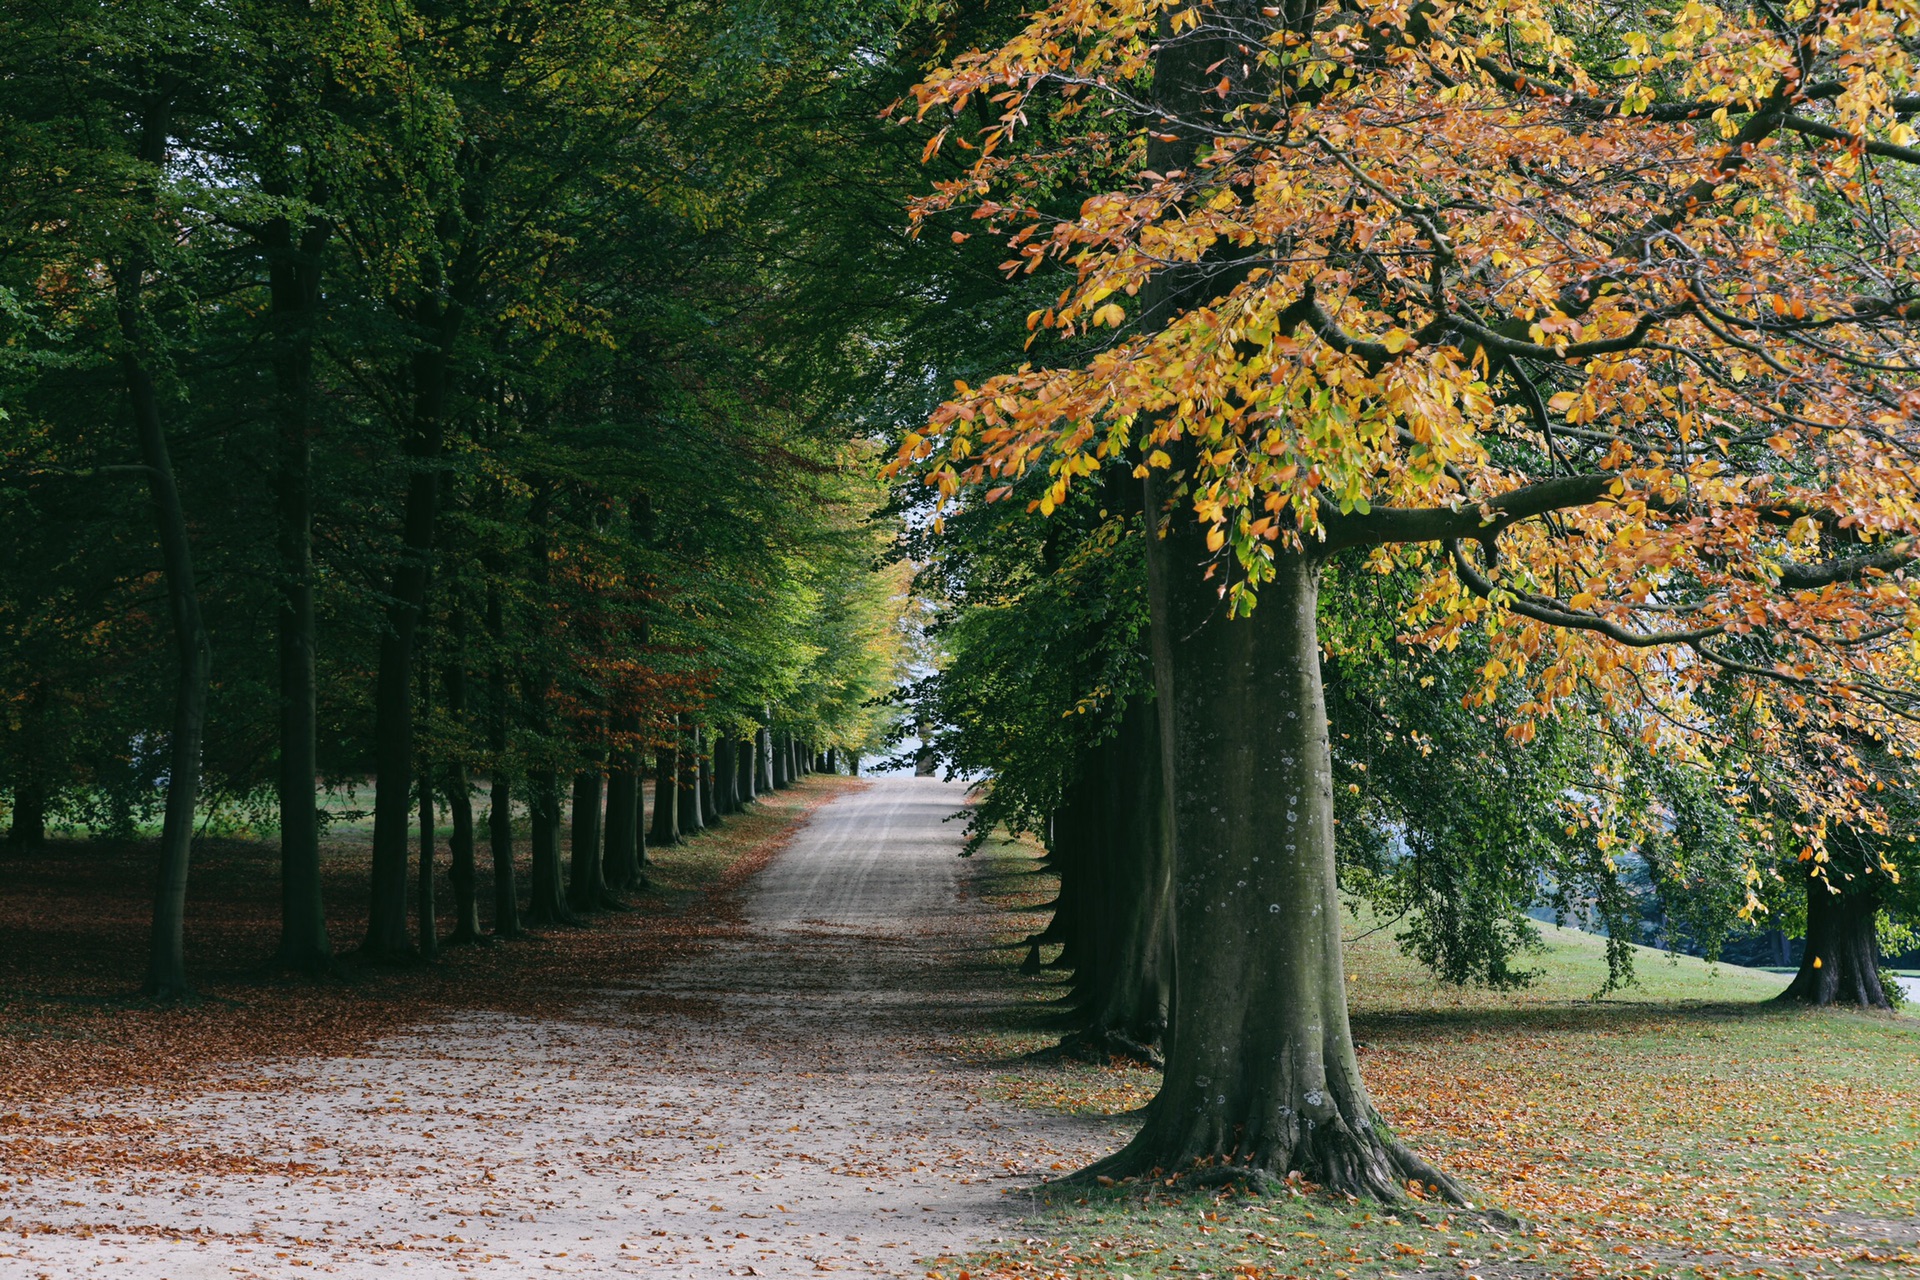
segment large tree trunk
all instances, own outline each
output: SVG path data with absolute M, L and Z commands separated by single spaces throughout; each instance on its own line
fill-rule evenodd
M 577 911 L 590 911 L 614 905 L 602 869 L 602 827 L 605 792 L 603 775 L 596 768 L 576 774 L 573 783 L 571 834 L 571 859 L 568 903 Z
M 1056 914 L 1066 920 L 1064 960 L 1072 967 L 1079 1026 L 1062 1041 L 1061 1051 L 1102 1060 L 1115 1053 L 1153 1062 L 1166 1028 L 1170 1009 L 1172 968 L 1171 869 L 1157 711 L 1150 704 L 1126 707 L 1114 735 L 1088 752 L 1056 823 L 1053 855 L 1062 873 L 1061 905 Z
M 147 470 L 176 654 L 176 685 L 169 746 L 168 787 L 162 830 L 146 993 L 156 999 L 173 1000 L 190 994 L 184 968 L 184 914 L 191 845 L 201 774 L 201 755 L 212 652 L 199 605 L 186 520 L 161 415 L 158 391 L 143 358 L 150 349 L 143 307 L 145 277 L 151 263 L 144 246 L 135 245 L 114 272 L 116 315 L 122 346 L 119 362 L 128 394 L 141 459 Z M 164 159 L 171 118 L 169 102 L 158 99 L 148 102 L 138 146 L 139 159 L 157 172 Z
M 1827 880 L 1809 874 L 1806 881 L 1807 928 L 1803 958 L 1797 975 L 1778 1000 L 1821 1007 L 1840 1005 L 1889 1010 L 1892 1006 L 1880 981 L 1880 955 L 1877 937 L 1878 894 L 1870 891 L 1835 892 Z
M 556 775 L 550 769 L 529 773 L 532 858 L 531 875 L 531 892 L 526 921 L 534 927 L 578 924 L 578 920 L 566 901 L 562 875 L 561 833 L 562 829 L 561 806 Z
M 758 735 L 736 740 L 733 753 L 736 774 L 735 785 L 735 796 L 741 810 L 757 799 L 757 771 Z
M 441 323 L 443 341 L 413 358 L 414 424 L 407 451 L 413 460 L 403 518 L 401 557 L 388 590 L 387 626 L 381 637 L 375 699 L 375 805 L 368 929 L 362 951 L 375 961 L 399 960 L 411 954 L 405 915 L 414 738 L 411 685 L 415 643 L 431 561 L 440 479 L 435 467 L 441 448 L 448 362 L 444 343 L 452 338 L 451 324 Z
M 716 793 L 717 770 L 714 763 L 720 746 L 709 731 L 699 730 L 697 739 L 699 746 L 697 758 L 701 816 L 703 825 L 707 827 L 717 827 L 721 821 L 720 801 Z
M 653 847 L 660 848 L 678 844 L 680 840 L 678 789 L 679 752 L 673 744 L 656 747 L 655 758 L 656 765 L 652 822 L 648 840 Z
M 792 782 L 788 734 L 781 732 L 773 732 L 770 739 L 772 752 L 772 774 L 771 785 L 776 790 L 788 788 Z
M 1362 1084 L 1349 1028 L 1334 857 L 1331 767 L 1317 639 L 1318 562 L 1282 550 L 1252 617 L 1229 621 L 1214 585 L 1195 570 L 1208 556 L 1200 529 L 1180 510 L 1166 538 L 1147 538 L 1154 661 L 1173 845 L 1175 991 L 1164 1082 L 1136 1139 L 1093 1171 L 1126 1176 L 1158 1170 L 1201 1178 L 1298 1173 L 1334 1191 L 1397 1201 L 1412 1177 L 1459 1199 L 1460 1188 L 1406 1151 L 1385 1132 Z M 1160 512 L 1160 494 L 1150 490 L 1148 511 Z
M 282 925 L 276 965 L 302 972 L 322 972 L 332 966 L 332 948 L 326 925 L 320 872 L 319 823 L 315 797 L 317 774 L 316 628 L 314 608 L 312 538 L 311 415 L 312 330 L 320 304 L 321 258 L 329 233 L 323 222 L 297 230 L 287 218 L 273 219 L 263 240 L 269 256 L 269 301 L 275 347 L 273 359 L 279 426 L 273 481 L 279 586 L 277 637 L 279 688 L 279 744 L 278 799 L 281 851 Z
M 686 837 L 699 832 L 704 828 L 701 796 L 700 733 L 698 726 L 689 723 L 684 726 L 682 745 L 678 753 L 678 821 L 681 834 Z

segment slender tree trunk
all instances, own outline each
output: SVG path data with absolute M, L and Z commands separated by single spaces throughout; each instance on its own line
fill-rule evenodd
M 698 726 L 690 724 L 684 726 L 681 749 L 678 754 L 678 820 L 681 834 L 686 837 L 699 832 L 704 828 L 701 800 L 700 733 Z
M 573 781 L 570 880 L 568 892 L 568 904 L 580 913 L 612 906 L 613 898 L 602 873 L 602 838 L 605 791 L 603 775 L 595 768 L 576 774 Z
M 532 833 L 531 893 L 526 922 L 535 927 L 578 924 L 578 920 L 566 901 L 562 875 L 562 819 L 557 777 L 550 769 L 529 773 L 529 803 Z
M 776 790 L 786 789 L 792 782 L 790 770 L 790 754 L 787 748 L 787 740 L 784 732 L 771 732 L 770 740 L 772 751 L 772 787 Z
M 168 789 L 163 821 L 146 994 L 168 1001 L 190 995 L 184 964 L 184 914 L 191 845 L 201 774 L 201 755 L 212 652 L 199 605 L 187 524 L 166 437 L 157 389 L 145 360 L 150 349 L 143 310 L 145 276 L 152 263 L 143 245 L 135 247 L 114 271 L 116 315 L 122 346 L 119 359 L 142 461 L 147 470 L 176 654 L 176 685 L 169 746 Z M 146 104 L 138 157 L 156 173 L 164 158 L 171 118 L 169 101 L 157 98 Z
M 716 794 L 716 776 L 715 759 L 720 746 L 711 733 L 704 730 L 697 730 L 698 752 L 697 756 L 698 770 L 699 804 L 702 823 L 705 827 L 717 827 L 721 821 L 720 801 Z
M 455 926 L 446 941 L 450 945 L 470 945 L 482 941 L 478 905 L 475 828 L 466 750 L 467 716 L 466 625 L 464 609 L 456 605 L 452 623 L 453 649 L 445 670 L 446 710 L 454 726 L 456 746 L 448 761 L 445 789 L 452 829 L 450 843 L 450 883 L 454 897 Z
M 414 746 L 411 687 L 415 639 L 424 603 L 431 561 L 440 482 L 436 467 L 441 448 L 448 365 L 445 344 L 453 338 L 450 321 L 442 318 L 442 343 L 416 355 L 413 360 L 414 428 L 408 451 L 413 460 L 403 520 L 401 558 L 388 591 L 387 627 L 381 638 L 375 700 L 375 750 L 376 786 L 368 933 L 363 948 L 367 957 L 379 961 L 401 960 L 411 952 L 406 925 L 406 883 L 410 797 Z
M 757 799 L 756 783 L 757 779 L 756 759 L 757 755 L 757 737 L 751 736 L 735 740 L 732 754 L 735 773 L 735 796 L 739 806 L 742 810 Z
M 435 892 L 435 871 L 436 827 L 433 786 L 434 780 L 430 763 L 423 756 L 419 768 L 418 788 L 419 798 L 419 852 L 417 897 L 418 919 L 418 949 L 421 957 L 428 960 L 436 959 L 439 948 Z M 422 673 L 425 684 L 426 670 L 423 663 Z
M 1147 537 L 1155 675 L 1173 844 L 1175 994 L 1163 1086 L 1135 1140 L 1094 1170 L 1125 1176 L 1157 1169 L 1208 1178 L 1246 1172 L 1278 1177 L 1294 1171 L 1336 1192 L 1399 1200 L 1408 1178 L 1419 1178 L 1460 1199 L 1460 1189 L 1388 1136 L 1362 1084 L 1349 1028 L 1334 859 L 1331 769 L 1317 639 L 1318 562 L 1282 551 L 1252 617 L 1228 621 L 1214 586 L 1193 570 L 1207 556 L 1201 529 L 1180 510 L 1165 537 Z M 1150 481 L 1148 511 L 1160 512 L 1158 485 Z
M 312 560 L 311 385 L 313 329 L 320 302 L 321 262 L 329 232 L 323 223 L 296 230 L 288 219 L 273 219 L 263 240 L 269 256 L 269 302 L 275 347 L 273 360 L 279 425 L 273 481 L 279 586 L 277 633 L 279 688 L 279 744 L 278 799 L 281 850 L 282 926 L 276 965 L 313 974 L 332 967 L 332 948 L 326 925 L 320 869 L 319 822 L 315 799 L 317 764 L 316 633 Z
M 494 649 L 489 676 L 488 701 L 489 804 L 488 831 L 493 872 L 494 904 L 493 935 L 498 938 L 515 938 L 522 934 L 518 900 L 513 831 L 512 792 L 507 760 L 508 738 L 509 684 L 504 657 L 505 630 L 501 597 L 497 585 L 489 585 L 487 600 L 487 627 Z
M 671 743 L 655 748 L 655 779 L 652 821 L 648 839 L 652 847 L 666 847 L 680 843 L 678 790 L 679 756 L 677 746 Z M 670 731 L 676 742 L 678 731 Z
M 860 776 L 861 754 L 857 751 L 849 751 L 848 756 L 849 770 L 849 776 Z
M 1806 879 L 1807 929 L 1801 968 L 1779 1001 L 1823 1007 L 1839 1005 L 1888 1010 L 1892 1007 L 1880 980 L 1880 957 L 1876 920 L 1879 905 L 1877 894 L 1870 891 L 1834 892 L 1827 881 L 1810 875 Z
M 763 726 L 757 733 L 755 756 L 756 781 L 754 789 L 756 796 L 769 794 L 775 790 L 773 736 L 770 728 Z

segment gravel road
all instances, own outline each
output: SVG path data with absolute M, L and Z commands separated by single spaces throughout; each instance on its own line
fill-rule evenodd
M 404 1272 L 411 1276 L 594 1274 L 667 1276 L 924 1275 L 926 1257 L 965 1250 L 1005 1232 L 1036 1178 L 1109 1149 L 1116 1137 L 1104 1123 L 1039 1117 L 982 1099 L 992 1070 L 957 1062 L 960 1041 L 1003 1011 L 1008 991 L 983 964 L 982 947 L 999 923 L 971 887 L 975 864 L 957 858 L 961 788 L 934 779 L 882 778 L 823 807 L 747 890 L 746 927 L 736 937 L 629 990 L 604 992 L 569 1021 L 474 1015 L 378 1042 L 365 1057 L 309 1059 L 265 1069 L 258 1089 L 207 1093 L 157 1105 L 182 1154 L 181 1172 L 18 1186 L 0 1207 L 0 1276 L 178 1278 Z M 286 1178 L 222 1172 L 222 1152 L 300 1161 L 307 1169 Z

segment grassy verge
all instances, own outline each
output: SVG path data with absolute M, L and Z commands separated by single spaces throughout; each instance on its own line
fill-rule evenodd
M 1499 1232 L 1477 1217 L 1419 1201 L 1393 1211 L 1297 1187 L 1277 1196 L 1181 1195 L 1140 1183 L 1056 1196 L 1051 1207 L 1023 1226 L 1024 1243 L 940 1265 L 941 1277 L 1286 1277 L 1594 1277 L 1871 1276 L 1920 1274 L 1920 1019 L 1781 1010 L 1762 1003 L 1786 984 L 1783 976 L 1642 951 L 1634 985 L 1596 1001 L 1606 967 L 1599 939 L 1546 926 L 1541 981 L 1523 993 L 1456 991 L 1433 982 L 1368 921 L 1349 921 L 1353 1017 L 1363 1068 L 1377 1105 L 1401 1137 L 1527 1225 Z M 1087 1114 L 1119 1114 L 1150 1099 L 1158 1077 L 1139 1068 L 1015 1064 L 1000 1077 L 1002 1096 L 1018 1105 Z M 1031 851 L 1006 844 L 993 848 L 994 874 L 1014 932 L 1030 930 L 1050 887 L 1043 878 L 1014 877 Z M 1025 1026 L 979 1047 L 1004 1062 L 1047 1037 Z M 1059 992 L 1011 970 L 1006 980 L 1024 984 L 1035 1005 Z

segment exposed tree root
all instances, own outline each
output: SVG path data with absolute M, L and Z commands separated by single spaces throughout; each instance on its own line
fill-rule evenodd
M 1317 1191 L 1368 1199 L 1396 1208 L 1412 1208 L 1432 1196 L 1446 1213 L 1469 1216 L 1502 1233 L 1523 1230 L 1524 1222 L 1503 1211 L 1477 1204 L 1457 1181 L 1436 1169 L 1401 1144 L 1390 1142 L 1382 1144 L 1389 1161 L 1407 1180 L 1407 1186 L 1376 1185 L 1364 1191 L 1316 1182 L 1293 1170 L 1283 1174 L 1259 1163 L 1209 1159 L 1196 1160 L 1175 1173 L 1158 1166 L 1132 1173 L 1120 1173 L 1113 1157 L 1046 1184 L 1065 1189 L 1082 1189 L 1094 1185 L 1106 1187 L 1132 1183 L 1175 1194 L 1223 1191 L 1229 1188 L 1248 1196 L 1298 1195 Z

